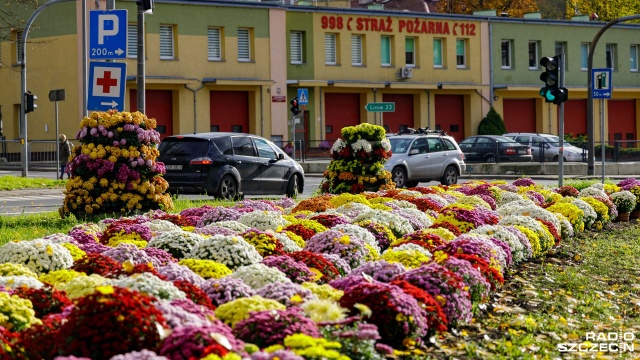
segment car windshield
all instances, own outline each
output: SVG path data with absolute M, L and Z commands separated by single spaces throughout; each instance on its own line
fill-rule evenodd
M 504 143 L 515 143 L 513 139 L 511 139 L 503 137 L 498 137 L 494 138 L 497 142 Z
M 411 143 L 412 139 L 405 139 L 407 138 L 400 139 L 396 138 L 396 139 L 393 138 L 389 139 L 389 140 L 391 144 L 391 149 L 392 153 L 404 153 L 408 150 Z
M 548 135 L 550 136 L 544 136 L 545 139 L 551 146 L 558 147 L 560 141 L 558 136 L 552 135 Z M 571 144 L 566 143 L 565 146 L 569 145 Z
M 183 138 L 167 138 L 162 141 L 158 149 L 161 156 L 180 156 L 197 155 L 206 153 L 210 144 L 207 139 Z

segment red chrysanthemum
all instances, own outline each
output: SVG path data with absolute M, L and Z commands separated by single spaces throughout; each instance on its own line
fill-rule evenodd
M 412 233 L 404 235 L 401 239 L 392 245 L 392 247 L 396 247 L 404 244 L 411 243 L 416 244 L 432 252 L 438 247 L 447 243 L 443 238 L 435 234 L 427 232 L 423 230 L 419 230 Z
M 54 314 L 62 312 L 65 307 L 73 304 L 64 291 L 60 291 L 49 287 L 40 289 L 20 287 L 15 290 L 14 294 L 19 296 L 21 298 L 31 300 L 36 317 L 41 319 L 50 314 Z
M 541 219 L 535 219 L 537 220 L 547 227 L 549 231 L 552 235 L 555 241 L 555 246 L 559 245 L 561 241 L 561 236 L 559 233 L 557 228 L 549 221 Z
M 302 237 L 305 241 L 311 238 L 315 233 L 314 231 L 305 227 L 304 225 L 300 224 L 292 224 L 285 227 L 284 230 L 290 231 Z
M 122 265 L 111 257 L 96 253 L 88 253 L 80 259 L 75 262 L 71 269 L 78 272 L 83 272 L 88 275 L 97 274 L 105 277 L 114 278 L 120 275 L 123 271 Z
M 63 325 L 55 338 L 59 355 L 67 356 L 88 357 L 94 360 L 109 359 L 115 355 L 145 349 L 156 351 L 161 343 L 159 329 L 168 327 L 161 312 L 153 304 L 156 298 L 123 288 L 106 286 L 100 288 L 95 292 L 80 299 Z
M 446 229 L 450 231 L 456 236 L 462 235 L 462 231 L 455 225 L 451 223 L 446 221 L 442 221 L 434 224 L 429 227 L 432 228 L 442 228 Z
M 64 318 L 62 316 L 47 316 L 42 319 L 42 324 L 36 324 L 22 331 L 17 335 L 19 336 L 15 344 L 15 351 L 13 351 L 13 359 L 23 360 L 36 359 L 53 359 L 55 356 L 56 346 L 55 339 Z M 5 358 L 0 356 L 0 360 Z
M 504 283 L 504 279 L 502 275 L 496 268 L 490 267 L 488 262 L 476 255 L 461 253 L 456 253 L 451 256 L 468 261 L 472 266 L 478 270 L 491 285 L 491 290 L 494 291 L 500 286 Z
M 215 312 L 216 307 L 206 293 L 200 288 L 196 286 L 185 280 L 177 280 L 172 282 L 177 288 L 185 293 L 187 297 L 191 300 L 196 304 L 203 306 Z
M 434 331 L 442 332 L 447 331 L 447 318 L 439 303 L 428 293 L 422 289 L 413 285 L 405 280 L 395 279 L 390 284 L 400 287 L 406 294 L 410 295 L 418 301 L 421 306 L 426 312 L 427 316 L 426 315 L 429 331 L 435 330 Z
M 322 277 L 316 281 L 321 284 L 327 283 L 332 280 L 338 278 L 340 274 L 337 268 L 328 260 L 321 255 L 309 251 L 304 250 L 285 254 L 295 260 L 302 262 L 306 265 L 311 269 L 315 269 L 322 273 Z

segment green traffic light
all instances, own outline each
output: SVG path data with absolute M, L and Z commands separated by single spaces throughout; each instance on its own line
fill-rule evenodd
M 544 87 L 540 89 L 540 95 L 545 98 L 546 102 L 551 102 L 555 101 L 556 97 L 552 92 L 552 90 L 546 87 Z

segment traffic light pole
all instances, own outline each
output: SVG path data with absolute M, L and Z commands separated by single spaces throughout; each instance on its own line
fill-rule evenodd
M 563 181 L 564 173 L 563 169 L 564 161 L 564 115 L 565 105 L 563 100 L 559 105 L 559 148 L 558 161 L 559 171 L 558 186 L 561 187 L 563 186 Z M 565 83 L 565 57 L 564 53 L 558 55 L 560 59 L 559 66 L 560 64 L 559 75 L 559 87 L 564 89 Z
M 594 128 L 593 105 L 593 87 L 591 75 L 593 67 L 593 55 L 597 44 L 600 38 L 607 29 L 618 23 L 638 19 L 640 19 L 640 15 L 633 15 L 615 19 L 606 24 L 594 37 L 589 47 L 588 60 L 587 83 L 587 93 L 588 97 L 587 108 L 587 131 L 588 143 L 587 147 L 588 153 L 588 164 L 587 175 L 592 176 L 595 172 L 594 168 L 595 158 Z
M 38 7 L 28 20 L 25 25 L 22 35 L 21 42 L 22 53 L 20 54 L 21 84 L 21 88 L 20 127 L 21 157 L 22 177 L 28 177 L 28 154 L 28 139 L 26 108 L 26 95 L 27 90 L 26 73 L 26 41 L 28 37 L 28 33 L 32 24 L 39 13 L 51 5 L 63 2 L 74 1 L 76 0 L 51 0 Z

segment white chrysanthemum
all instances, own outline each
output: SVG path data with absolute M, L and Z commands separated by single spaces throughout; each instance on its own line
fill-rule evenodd
M 391 144 L 389 140 L 385 138 L 386 139 L 381 140 L 380 143 L 381 147 L 386 151 L 390 151 L 391 149 Z
M 410 250 L 419 252 L 429 257 L 432 257 L 432 254 L 428 250 L 421 246 L 417 244 L 411 243 L 407 243 L 391 248 L 390 249 L 390 250 L 397 251 L 401 251 Z
M 341 206 L 336 209 L 337 212 L 348 217 L 349 218 L 353 218 L 362 212 L 373 210 L 365 204 L 360 203 L 356 202 L 349 202 Z
M 278 239 L 283 246 L 283 251 L 284 251 L 288 253 L 299 251 L 303 250 L 302 249 L 299 245 L 289 238 L 286 233 L 280 233 L 269 231 L 267 232 L 272 235 Z
M 387 205 L 391 207 L 406 208 L 417 209 L 416 205 L 408 201 L 404 200 L 398 200 L 394 199 L 389 201 L 385 202 L 385 205 Z
M 561 223 L 560 234 L 563 239 L 566 239 L 571 237 L 574 236 L 574 231 L 573 227 L 571 223 L 565 216 L 560 213 L 553 213 L 559 221 Z
M 470 233 L 484 234 L 495 238 L 504 241 L 508 245 L 511 250 L 513 262 L 518 263 L 529 258 L 527 252 L 525 248 L 516 235 L 511 232 L 500 225 L 495 226 L 493 225 L 484 225 L 470 231 Z
M 433 224 L 433 220 L 426 215 L 427 214 L 421 211 L 416 208 L 404 208 L 399 210 L 403 213 L 408 214 L 416 219 L 421 225 L 421 229 L 427 228 L 431 226 Z
M 37 279 L 28 276 L 20 275 L 15 276 L 0 276 L 0 285 L 12 289 L 16 289 L 22 287 L 26 287 L 32 289 L 40 289 L 45 286 L 42 282 Z
M 54 243 L 62 244 L 65 243 L 71 243 L 75 241 L 73 237 L 66 234 L 60 233 L 55 233 L 43 237 L 43 239 L 48 240 Z
M 552 223 L 556 229 L 556 230 L 560 231 L 561 223 L 554 214 L 547 210 L 536 205 L 532 202 L 528 204 L 518 202 L 514 202 L 514 203 L 510 203 L 497 209 L 497 212 L 502 216 L 517 215 L 534 217 L 535 218 L 544 220 Z M 511 206 L 515 203 L 520 203 L 519 206 L 517 205 Z
M 410 221 L 399 215 L 393 214 L 389 212 L 377 210 L 370 210 L 361 213 L 353 219 L 353 223 L 356 223 L 367 220 L 387 226 L 396 236 L 402 236 L 414 231 Z
M 532 202 L 533 203 L 530 199 L 526 198 L 528 199 L 523 198 L 520 194 L 507 191 L 501 191 L 497 197 L 496 202 L 497 207 L 499 207 L 512 202 L 517 201 L 523 201 L 521 200 L 527 201 L 527 200 Z
M 148 272 L 136 274 L 122 278 L 117 279 L 112 281 L 112 285 L 129 289 L 153 296 L 160 299 L 174 300 L 177 299 L 186 299 L 186 294 L 180 290 L 171 282 L 160 279 L 155 275 Z
M 343 140 L 339 138 L 334 142 L 334 143 L 331 148 L 331 153 L 335 153 L 334 152 L 338 153 L 342 150 L 347 146 L 347 143 Z
M 398 189 L 400 190 L 400 194 L 413 197 L 418 197 L 424 194 L 420 192 L 413 190 L 409 190 L 405 188 L 401 188 L 403 189 Z
M 235 269 L 239 267 L 258 263 L 264 259 L 262 257 L 255 248 L 239 236 L 215 235 L 196 245 L 188 256 L 190 258 L 208 260 L 212 260 L 224 264 L 231 269 Z
M 146 223 L 146 225 L 150 228 L 152 232 L 157 233 L 161 233 L 173 231 L 178 231 L 182 229 L 177 225 L 169 221 L 160 219 L 156 219 Z
M 287 220 L 283 218 L 280 212 L 272 211 L 255 211 L 243 214 L 237 221 L 251 228 L 253 228 L 264 231 L 269 230 L 275 230 L 288 224 Z
M 351 148 L 352 148 L 354 152 L 359 152 L 357 151 L 363 150 L 369 154 L 372 150 L 372 146 L 370 142 L 366 140 L 362 139 L 359 139 L 351 144 Z
M 505 225 L 503 226 L 511 225 L 515 226 L 517 225 L 525 227 L 535 232 L 539 236 L 540 240 L 540 245 L 543 252 L 548 251 L 551 247 L 555 245 L 555 240 L 552 236 L 549 231 L 545 231 L 546 227 L 541 223 L 530 217 L 517 215 L 504 216 L 499 222 L 498 225 Z
M 37 273 L 40 273 L 70 268 L 73 264 L 73 259 L 68 249 L 59 244 L 55 243 L 50 240 L 39 239 L 28 241 L 10 242 L 0 247 L 0 263 L 10 262 L 24 265 L 31 270 Z
M 363 240 L 364 242 L 372 247 L 379 253 L 381 252 L 379 245 L 376 240 L 375 236 L 368 230 L 360 226 L 351 224 L 340 224 L 331 228 L 331 230 L 336 230 L 349 235 Z
M 255 290 L 258 290 L 266 285 L 270 283 L 281 282 L 290 283 L 291 281 L 286 275 L 279 270 L 273 267 L 270 267 L 261 263 L 255 263 L 255 264 L 239 267 L 230 277 L 237 278 L 243 280 L 248 285 Z
M 181 230 L 171 231 L 162 233 L 154 237 L 148 242 L 147 247 L 152 247 L 161 249 L 166 251 L 176 258 L 181 259 L 187 256 L 193 249 L 196 245 L 205 240 L 205 239 L 202 235 Z
M 244 232 L 249 229 L 249 226 L 243 224 L 237 221 L 233 220 L 227 220 L 223 221 L 215 222 L 215 226 L 223 227 L 237 232 L 240 233 Z
M 608 197 L 607 193 L 602 189 L 593 186 L 589 186 L 589 187 L 583 189 L 579 191 L 579 197 L 601 197 L 607 199 Z
M 597 218 L 597 214 L 591 205 L 584 201 L 578 198 L 573 198 L 571 202 L 579 208 L 584 212 L 584 218 L 585 228 L 591 227 Z

